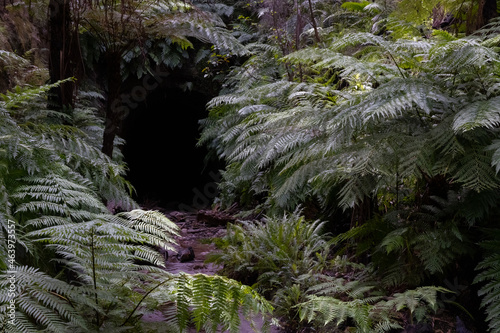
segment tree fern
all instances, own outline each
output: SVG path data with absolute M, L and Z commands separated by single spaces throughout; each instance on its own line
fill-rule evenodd
M 181 2 L 173 3 L 169 4 L 161 3 L 156 3 L 143 12 L 148 18 L 146 24 L 153 34 L 164 36 L 170 36 L 171 39 L 180 44 L 185 48 L 193 46 L 186 37 L 193 37 L 212 44 L 217 48 L 223 52 L 227 51 L 245 54 L 245 50 L 228 30 L 223 28 L 224 24 L 218 15 L 215 15 L 209 12 L 201 12 L 196 6 L 192 6 Z M 172 17 L 172 13 L 177 13 L 173 16 Z
M 496 173 L 498 173 L 500 169 L 500 149 L 499 151 L 500 145 L 500 141 L 497 139 L 492 141 L 491 145 L 490 145 L 486 148 L 491 151 L 493 151 L 492 160 L 491 165 L 496 168 L 495 169 Z
M 491 167 L 492 161 L 492 157 L 490 153 L 477 151 L 483 147 L 478 147 L 477 150 L 468 152 L 467 154 L 458 159 L 456 164 L 452 170 L 454 178 L 458 182 L 462 183 L 464 187 L 473 189 L 477 191 L 487 190 L 495 188 L 499 186 L 497 175 Z
M 69 167 L 85 178 L 92 181 L 100 197 L 107 201 L 112 202 L 126 209 L 136 208 L 137 204 L 130 198 L 129 193 L 131 186 L 124 178 L 125 166 L 119 160 L 119 154 L 115 154 L 118 160 L 112 161 L 100 151 L 103 129 L 103 124 L 96 114 L 96 110 L 87 106 L 89 102 L 85 94 L 78 100 L 77 106 L 71 114 L 47 110 L 43 96 L 46 92 L 64 81 L 55 84 L 36 88 L 25 88 L 14 92 L 10 92 L 3 96 L 3 105 L 8 113 L 2 120 L 12 119 L 10 114 L 16 117 L 15 124 L 11 120 L 12 131 L 17 131 L 16 135 L 12 137 L 7 135 L 4 139 L 11 161 L 11 167 L 15 167 L 25 170 L 29 174 L 44 171 L 46 161 L 51 161 L 59 171 Z
M 27 236 L 54 249 L 61 259 L 55 259 L 74 272 L 80 286 L 74 287 L 56 279 L 52 282 L 58 289 L 59 294 L 68 289 L 66 297 L 77 305 L 79 312 L 84 313 L 85 321 L 92 320 L 95 328 L 104 325 L 109 329 L 134 323 L 129 322 L 142 302 L 150 295 L 157 295 L 162 300 L 161 293 L 169 293 L 164 302 L 176 302 L 177 306 L 174 317 L 169 318 L 169 325 L 178 327 L 182 331 L 186 328 L 192 315 L 180 309 L 193 307 L 194 321 L 199 329 L 203 325 L 207 329 L 221 325 L 237 333 L 239 325 L 239 309 L 242 308 L 245 315 L 256 314 L 267 315 L 271 310 L 270 305 L 250 288 L 221 277 L 179 275 L 175 276 L 153 266 L 134 264 L 133 260 L 139 259 L 148 263 L 163 266 L 162 260 L 156 251 L 145 246 L 146 244 L 157 245 L 156 240 L 147 234 L 124 225 L 126 221 L 119 222 L 114 218 L 104 215 L 91 221 L 53 226 L 31 232 Z M 154 221 L 157 226 L 166 221 L 165 217 L 155 217 L 155 213 L 143 212 L 142 228 L 154 237 L 156 232 L 146 227 L 146 220 Z M 48 322 L 52 325 L 57 325 L 57 319 L 47 320 L 36 314 L 41 309 L 35 306 L 35 312 L 27 313 L 28 320 L 38 324 Z M 135 222 L 140 212 L 133 212 L 130 216 L 136 216 Z M 142 296 L 141 289 L 150 289 Z M 46 311 L 48 316 L 52 316 L 51 311 Z M 60 315 L 66 317 L 67 310 Z M 117 301 L 118 296 L 123 302 Z M 49 279 L 45 284 L 51 284 Z M 147 276 L 143 273 L 147 269 Z
M 112 216 L 90 191 L 92 185 L 89 181 L 79 184 L 72 182 L 70 177 L 66 178 L 50 175 L 43 178 L 32 177 L 24 180 L 31 184 L 19 187 L 14 197 L 20 201 L 14 214 L 34 217 L 26 221 L 26 225 L 38 229 L 27 233 L 24 237 L 34 243 L 46 244 L 48 249 L 53 249 L 59 258 L 53 260 L 63 265 L 73 273 L 79 286 L 70 299 L 79 305 L 79 310 L 86 313 L 85 319 L 93 322 L 94 327 L 104 325 L 103 319 L 107 318 L 106 327 L 118 327 L 117 325 L 133 324 L 133 318 L 141 314 L 134 314 L 137 308 L 151 292 L 158 288 L 158 292 L 172 289 L 177 279 L 157 266 L 164 267 L 164 259 L 154 247 L 160 246 L 170 250 L 174 241 L 173 236 L 177 235 L 178 227 L 159 212 L 136 210 Z M 227 316 L 214 317 L 210 315 L 213 325 L 226 324 L 235 332 L 239 324 L 238 310 L 241 305 L 256 307 L 262 302 L 251 289 L 243 289 L 252 296 L 241 296 L 232 308 L 232 323 Z M 193 286 L 197 293 L 185 300 L 190 305 L 197 305 L 201 311 L 207 314 L 214 305 L 212 302 L 196 303 L 198 299 L 204 299 L 199 291 L 212 292 L 212 284 L 200 285 L 204 280 L 199 278 Z M 145 288 L 145 284 L 152 286 L 150 291 L 141 297 L 139 290 Z M 122 303 L 116 301 L 116 295 L 127 297 L 127 301 Z M 216 284 L 219 291 L 223 288 L 221 284 L 232 284 L 229 280 Z M 261 309 L 263 313 L 269 312 L 270 308 Z M 36 323 L 40 318 L 36 316 L 32 318 Z M 219 305 L 227 302 L 218 299 Z M 123 323 L 123 315 L 128 319 Z M 177 322 L 171 318 L 173 326 Z M 148 276 L 143 273 L 147 268 Z M 204 317 L 199 314 L 200 322 Z
M 338 249 L 374 263 L 377 284 L 391 288 L 416 288 L 429 279 L 441 279 L 458 265 L 462 267 L 470 254 L 477 253 L 477 236 L 469 227 L 491 224 L 497 214 L 499 156 L 498 122 L 498 19 L 469 37 L 442 31 L 431 32 L 429 19 L 437 1 L 426 1 L 416 4 L 404 1 L 397 4 L 401 10 L 410 8 L 406 21 L 399 11 L 388 17 L 381 13 L 376 27 L 361 19 L 369 16 L 363 12 L 347 12 L 333 6 L 325 17 L 337 10 L 323 23 L 330 26 L 322 34 L 323 43 L 292 52 L 280 58 L 281 69 L 295 71 L 296 75 L 268 76 L 263 80 L 251 76 L 273 63 L 273 59 L 245 64 L 241 67 L 251 78 L 235 74 L 228 80 L 229 89 L 209 103 L 210 116 L 203 124 L 202 142 L 213 148 L 228 163 L 220 188 L 223 200 L 249 202 L 275 210 L 293 210 L 297 204 L 321 203 L 322 213 L 333 215 L 332 229 L 347 229 L 345 221 L 350 219 L 352 229 L 338 236 Z M 378 321 L 369 315 L 376 305 L 388 304 L 384 311 L 394 314 L 398 307 L 417 320 L 435 309 L 435 288 L 394 295 L 402 303 L 358 298 L 337 297 L 318 301 L 320 324 L 342 322 L 346 326 L 359 308 L 357 325 L 366 330 L 390 331 L 391 317 Z M 439 7 L 454 14 L 459 32 L 475 24 L 473 2 L 459 4 L 442 0 Z M 232 257 L 234 271 L 255 268 L 253 253 L 249 252 Z M 275 293 L 283 298 L 298 299 L 303 285 L 295 280 L 296 289 Z M 259 273 L 260 278 L 279 285 L 279 276 Z M 230 242 L 236 244 L 245 240 L 242 230 L 233 234 Z M 483 306 L 495 313 L 493 302 Z M 317 315 L 313 310 L 302 318 L 312 318 Z M 468 27 L 459 26 L 466 18 Z M 364 5 L 347 3 L 345 7 Z
M 420 212 L 408 212 L 396 211 L 386 215 L 386 219 L 393 226 L 391 231 L 384 230 L 385 235 L 379 245 L 379 251 L 385 251 L 387 258 L 382 254 L 373 254 L 377 263 L 379 259 L 385 273 L 382 282 L 388 285 L 397 285 L 405 281 L 409 284 L 417 285 L 423 281 L 426 276 L 443 276 L 452 269 L 452 265 L 459 258 L 473 252 L 472 245 L 466 234 L 467 222 L 463 219 L 468 217 L 467 208 L 463 207 L 463 202 L 468 202 L 461 197 L 475 196 L 475 192 L 471 191 L 458 194 L 450 191 L 447 198 L 433 197 L 434 205 L 428 205 Z M 435 239 L 441 240 L 437 243 Z
M 54 87 L 58 86 L 63 83 L 73 80 L 74 79 L 70 78 L 51 84 L 38 87 L 29 87 L 21 88 L 20 86 L 16 86 L 13 91 L 9 91 L 5 94 L 0 95 L 3 101 L 4 107 L 10 109 L 22 106 L 22 104 L 26 105 L 27 102 L 41 96 L 47 92 Z
M 494 81 L 494 75 L 487 75 L 487 68 L 494 68 L 498 56 L 489 48 L 472 39 L 462 39 L 443 42 L 399 39 L 395 41 L 368 33 L 351 33 L 341 38 L 334 39 L 330 47 L 324 49 L 316 48 L 298 51 L 283 58 L 283 62 L 294 65 L 306 65 L 315 70 L 310 73 L 315 78 L 317 71 L 333 69 L 349 82 L 349 86 L 339 91 L 334 88 L 314 88 L 313 84 L 298 85 L 287 92 L 290 97 L 287 101 L 271 95 L 261 95 L 256 93 L 274 85 L 265 85 L 237 96 L 222 96 L 215 99 L 208 106 L 214 108 L 214 116 L 221 119 L 217 122 L 212 121 L 203 134 L 212 133 L 210 138 L 204 135 L 203 140 L 217 140 L 221 157 L 227 158 L 230 163 L 238 163 L 242 177 L 249 180 L 259 172 L 270 175 L 270 196 L 281 206 L 290 207 L 312 193 L 324 193 L 319 179 L 326 180 L 325 175 L 329 175 L 328 184 L 337 183 L 343 179 L 351 179 L 351 185 L 358 181 L 343 170 L 351 170 L 353 156 L 372 156 L 371 163 L 359 164 L 359 176 L 364 177 L 371 173 L 382 177 L 364 194 L 373 193 L 383 186 L 394 181 L 393 174 L 422 179 L 421 169 L 433 174 L 445 173 L 452 180 L 479 191 L 495 187 L 497 180 L 488 164 L 491 157 L 487 152 L 470 156 L 469 152 L 457 156 L 457 150 L 441 155 L 442 149 L 462 149 L 480 138 L 482 131 L 464 135 L 462 130 L 480 127 L 492 129 L 496 122 L 493 96 L 474 98 L 471 94 L 479 89 L 483 95 L 488 93 L 486 82 Z M 395 154 L 395 148 L 387 145 L 392 131 L 398 138 L 405 137 L 397 149 L 398 154 L 413 154 L 414 158 L 386 159 L 391 154 Z M 352 202 L 361 200 L 365 195 L 355 195 L 356 186 L 341 192 L 341 203 L 353 206 Z M 236 118 L 233 112 L 224 114 L 219 112 L 222 100 L 225 110 L 245 110 Z M 232 124 L 219 133 L 229 133 L 219 142 L 217 131 L 222 124 Z M 256 107 L 270 100 L 278 108 Z M 478 73 L 485 73 L 484 82 L 476 80 Z M 458 102 L 463 105 L 458 112 L 453 108 Z M 448 146 L 442 141 L 433 141 L 439 135 L 440 140 L 447 139 Z M 450 129 L 448 120 L 453 118 L 455 122 Z M 313 191 L 305 189 L 313 183 Z M 482 167 L 472 169 L 471 163 Z M 421 145 L 423 139 L 431 145 Z M 468 61 L 456 60 L 466 56 Z M 485 146 L 489 143 L 483 140 L 481 145 Z M 387 152 L 386 157 L 377 152 Z M 246 109 L 256 111 L 247 114 Z M 390 159 L 394 165 L 386 165 Z
M 436 66 L 437 70 L 445 71 L 448 73 L 466 73 L 489 66 L 493 63 L 498 62 L 498 54 L 494 52 L 491 48 L 483 46 L 473 39 L 466 39 L 464 38 L 436 45 L 430 52 L 431 60 Z

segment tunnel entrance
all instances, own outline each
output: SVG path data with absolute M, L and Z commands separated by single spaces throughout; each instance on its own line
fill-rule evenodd
M 136 189 L 135 199 L 141 204 L 158 206 L 169 210 L 192 211 L 208 207 L 216 196 L 219 164 L 216 160 L 206 161 L 207 149 L 195 146 L 200 135 L 199 120 L 207 117 L 207 112 L 205 106 L 211 97 L 199 92 L 191 91 L 186 92 L 177 88 L 161 88 L 149 93 L 146 100 L 130 113 L 124 124 L 124 137 L 126 144 L 122 150 L 129 169 L 127 178 Z

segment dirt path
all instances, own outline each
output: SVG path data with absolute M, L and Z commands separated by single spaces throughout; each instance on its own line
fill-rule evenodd
M 178 225 L 181 229 L 181 233 L 177 240 L 178 244 L 175 248 L 175 251 L 168 251 L 168 259 L 166 263 L 166 270 L 172 273 L 184 272 L 189 274 L 204 273 L 202 274 L 213 275 L 221 268 L 213 264 L 205 264 L 204 261 L 209 253 L 216 250 L 215 244 L 207 241 L 215 237 L 223 237 L 225 234 L 225 227 L 226 223 L 222 222 L 212 221 L 207 225 L 206 221 L 200 221 L 200 217 L 195 214 L 178 212 L 164 212 L 166 216 Z M 159 323 L 166 320 L 161 311 L 157 310 L 143 316 L 142 320 L 150 322 L 155 322 Z M 193 261 L 181 262 L 176 255 L 180 252 L 185 251 L 191 246 L 195 256 Z M 251 328 L 250 322 L 240 315 L 241 324 L 239 333 L 252 333 L 256 331 Z M 262 326 L 262 319 L 257 317 L 252 319 L 258 328 Z M 270 333 L 276 333 L 280 332 L 277 328 L 271 327 Z M 195 333 L 196 329 L 190 329 L 186 333 Z M 156 332 L 161 333 L 162 331 L 160 327 Z

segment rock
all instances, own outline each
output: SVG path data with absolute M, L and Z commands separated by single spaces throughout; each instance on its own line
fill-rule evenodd
M 182 221 L 186 218 L 186 214 L 182 212 L 176 211 L 172 211 L 165 214 L 169 219 L 175 222 L 179 222 Z
M 194 251 L 192 247 L 188 247 L 187 249 L 182 249 L 178 252 L 176 256 L 179 261 L 182 262 L 186 262 L 194 260 L 195 256 L 195 255 Z
M 196 218 L 198 222 L 206 224 L 208 226 L 225 226 L 229 223 L 235 223 L 235 218 L 231 215 L 227 213 L 219 211 L 209 210 L 200 210 L 197 214 Z

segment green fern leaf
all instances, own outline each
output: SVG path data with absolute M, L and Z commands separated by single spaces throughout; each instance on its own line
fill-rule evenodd
M 150 236 L 150 242 L 151 242 L 168 250 L 175 250 L 171 245 L 176 244 L 174 237 L 179 235 L 179 227 L 160 212 L 156 211 L 146 211 L 137 209 L 129 212 L 118 213 L 118 216 L 125 218 L 125 221 L 119 220 L 117 222 L 139 231 L 144 233 Z
M 472 130 L 478 127 L 484 127 L 490 129 L 497 128 L 500 124 L 500 97 L 498 96 L 487 100 L 474 102 L 463 107 L 456 115 L 453 125 L 453 129 L 456 131 L 467 131 Z
M 184 274 L 180 274 L 177 279 L 176 286 L 175 297 L 177 308 L 177 320 L 181 331 L 186 328 L 190 318 L 192 318 L 193 322 L 198 330 L 202 328 L 208 331 L 212 331 L 220 325 L 231 332 L 238 332 L 240 323 L 239 314 L 240 307 L 244 316 L 255 315 L 267 316 L 272 310 L 271 305 L 249 287 L 243 285 L 233 280 L 218 276 L 209 276 L 202 274 L 196 274 L 191 276 Z M 188 308 L 192 305 L 192 309 Z
M 500 185 L 496 175 L 491 165 L 491 154 L 479 151 L 470 151 L 459 159 L 453 168 L 452 173 L 454 181 L 460 182 L 467 188 L 469 188 L 479 192 L 479 191 L 497 188 Z
M 77 292 L 76 288 L 62 281 L 52 278 L 36 269 L 32 267 L 22 266 L 18 266 L 15 273 L 9 272 L 5 272 L 1 275 L 2 281 L 0 284 L 0 321 L 7 322 L 8 331 L 17 331 L 21 332 L 34 331 L 39 331 L 40 326 L 49 332 L 69 332 L 77 329 L 81 329 L 85 330 L 87 326 L 84 319 L 72 305 L 69 299 L 75 296 Z M 15 320 L 12 321 L 15 325 L 10 324 L 6 317 L 9 312 L 8 308 L 11 299 L 15 301 Z M 15 286 L 15 290 L 10 290 L 10 279 L 14 274 Z M 16 295 L 14 297 L 10 296 L 11 292 Z

